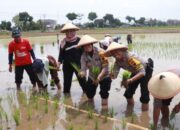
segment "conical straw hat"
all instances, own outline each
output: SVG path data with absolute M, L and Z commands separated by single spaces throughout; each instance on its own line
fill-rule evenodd
M 175 74 L 171 72 L 160 72 L 162 73 L 157 74 L 151 78 L 148 84 L 148 88 L 150 92 L 155 98 L 162 99 L 166 99 L 170 98 L 174 96 L 180 92 L 180 78 Z
M 84 37 L 83 35 L 77 46 L 78 47 L 79 47 L 90 44 L 96 43 L 99 41 L 94 38 L 88 35 L 84 35 Z
M 124 45 L 114 42 L 112 42 L 108 47 L 106 51 L 105 50 L 105 55 L 108 56 L 110 56 L 110 52 L 114 50 L 128 50 L 128 47 Z
M 68 30 L 73 30 L 78 31 L 79 29 L 79 28 L 71 23 L 66 23 L 61 30 L 61 33 L 64 33 Z

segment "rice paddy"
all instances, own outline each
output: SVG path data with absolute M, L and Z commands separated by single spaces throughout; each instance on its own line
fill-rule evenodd
M 11 39 L 0 39 L 0 53 L 2 62 L 0 66 L 0 77 L 1 81 L 0 94 L 0 130 L 8 129 L 15 130 L 24 130 L 28 128 L 30 130 L 40 129 L 55 130 L 128 130 L 153 129 L 152 116 L 152 111 L 153 99 L 151 96 L 150 109 L 148 112 L 141 112 L 141 105 L 139 101 L 139 97 L 140 93 L 138 88 L 134 97 L 135 101 L 135 105 L 133 108 L 126 106 L 126 101 L 123 95 L 125 89 L 121 88 L 118 92 L 116 88 L 120 88 L 120 82 L 123 77 L 121 72 L 116 80 L 112 82 L 109 98 L 109 104 L 108 109 L 103 109 L 101 106 L 101 100 L 99 94 L 99 87 L 97 91 L 94 104 L 88 104 L 86 101 L 87 99 L 75 79 L 72 84 L 71 95 L 64 95 L 56 89 L 51 90 L 51 86 L 48 87 L 48 93 L 43 94 L 33 95 L 31 91 L 32 87 L 26 73 L 25 72 L 22 88 L 22 92 L 18 92 L 15 90 L 14 77 L 14 72 L 9 74 L 7 64 L 8 64 L 7 53 L 7 42 Z M 155 62 L 154 73 L 164 70 L 169 66 L 172 66 L 180 64 L 180 34 L 133 34 L 133 43 L 131 46 L 132 51 L 138 54 L 145 59 L 151 57 Z M 57 58 L 59 48 L 56 42 L 56 36 L 49 37 L 45 37 L 29 38 L 34 45 L 34 50 L 36 55 L 41 56 L 48 54 L 50 54 Z M 178 122 L 180 122 L 180 114 L 175 115 L 171 115 L 169 129 L 179 130 L 180 126 Z M 180 95 L 177 95 L 170 104 L 170 111 L 176 103 L 180 101 Z M 121 42 L 126 45 L 126 34 L 121 34 Z M 100 40 L 104 36 L 101 34 L 93 34 L 93 36 Z M 63 76 L 62 71 L 59 71 L 59 75 L 62 84 L 63 81 Z M 159 130 L 164 129 L 159 120 Z M 139 126 L 133 126 L 132 124 L 135 124 Z M 109 60 L 113 62 L 113 59 Z M 49 44 L 42 44 L 47 43 Z

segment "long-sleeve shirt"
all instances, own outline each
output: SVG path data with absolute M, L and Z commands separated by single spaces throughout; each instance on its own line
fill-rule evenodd
M 108 68 L 108 60 L 103 54 L 103 50 L 99 50 L 95 47 L 93 47 L 93 53 L 92 58 L 88 53 L 84 52 L 83 53 L 81 57 L 81 71 L 85 73 L 86 74 L 87 74 L 87 70 L 89 70 L 89 76 L 92 80 L 96 80 L 98 76 L 101 80 L 106 77 L 107 77 L 109 73 Z M 95 73 L 94 74 L 94 70 L 98 70 L 95 72 L 98 72 L 99 69 L 99 73 Z
M 63 46 L 61 43 L 60 47 L 60 51 L 59 54 L 58 61 L 62 63 L 75 63 L 79 65 L 80 64 L 80 60 L 82 52 L 82 49 L 77 49 L 79 48 L 73 47 L 73 46 L 77 45 L 80 40 L 80 39 L 78 36 L 77 39 L 73 42 L 67 42 L 67 40 Z M 70 48 L 72 49 L 69 49 Z
M 116 63 L 115 61 L 113 72 L 115 77 L 117 77 L 118 74 L 121 68 L 122 68 L 129 71 L 133 74 L 135 75 L 136 74 L 141 72 L 142 73 L 145 75 L 146 73 L 145 68 L 146 70 L 147 65 L 146 63 L 148 62 L 142 59 L 137 55 L 133 53 L 129 52 L 127 52 L 124 58 L 124 60 L 120 61 L 116 60 Z

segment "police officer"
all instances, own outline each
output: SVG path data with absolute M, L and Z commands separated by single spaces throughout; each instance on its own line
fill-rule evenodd
M 92 102 L 94 101 L 94 97 L 96 93 L 96 90 L 99 83 L 100 85 L 100 95 L 102 99 L 102 106 L 107 106 L 108 104 L 108 100 L 109 92 L 111 84 L 111 78 L 109 77 L 108 64 L 108 60 L 103 54 L 104 51 L 102 49 L 100 50 L 97 48 L 93 46 L 93 44 L 98 42 L 96 39 L 88 35 L 84 35 L 78 44 L 77 47 L 82 47 L 84 51 L 81 57 L 81 70 L 80 74 L 82 77 L 86 77 L 87 75 L 87 70 L 89 70 L 89 74 L 88 77 L 89 77 L 86 84 L 87 89 L 86 93 L 88 98 L 90 102 Z
M 153 69 L 153 62 L 150 58 L 149 61 L 149 62 L 144 60 L 135 54 L 132 53 L 127 51 L 129 49 L 125 46 L 114 42 L 112 43 L 111 43 L 107 50 L 106 49 L 105 54 L 108 56 L 112 56 L 116 59 L 112 76 L 112 78 L 117 78 L 117 76 L 120 70 L 120 68 L 122 68 L 131 72 L 132 74 L 130 78 L 126 80 L 122 80 L 122 82 L 121 84 L 126 87 L 126 91 L 125 91 L 124 95 L 126 98 L 129 106 L 130 105 L 134 105 L 134 101 L 133 96 L 139 84 L 140 84 L 141 90 L 141 95 L 140 100 L 142 104 L 142 111 L 148 110 L 148 103 L 150 99 L 149 98 L 149 92 L 147 86 L 148 82 L 152 75 Z

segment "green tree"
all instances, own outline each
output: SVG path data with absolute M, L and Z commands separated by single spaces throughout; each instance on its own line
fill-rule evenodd
M 138 23 L 140 23 L 138 24 L 144 25 L 146 19 L 144 18 L 146 17 L 140 17 L 139 21 L 138 19 L 137 22 Z
M 91 21 L 93 21 L 97 18 L 97 14 L 94 12 L 90 12 L 88 15 L 88 19 Z
M 77 19 L 78 15 L 75 13 L 68 13 L 66 16 L 69 20 L 73 22 L 73 20 Z
M 19 21 L 22 21 L 23 22 L 23 26 L 22 29 L 25 30 L 29 30 L 30 28 L 30 26 L 29 26 L 33 20 L 33 17 L 31 16 L 26 12 L 23 12 L 19 13 Z
M 4 30 L 9 30 L 10 32 L 11 28 L 11 22 L 10 21 L 6 22 L 7 21 L 1 21 L 0 28 Z
M 126 20 L 130 23 L 132 19 L 132 17 L 128 16 L 126 16 Z
M 112 24 L 114 21 L 114 16 L 111 14 L 106 14 L 103 18 L 106 22 L 106 23 L 109 22 L 107 23 Z
M 30 29 L 30 25 L 33 20 L 33 17 L 31 16 L 26 12 L 20 12 L 18 15 L 14 16 L 12 21 L 16 24 L 15 25 L 20 27 L 24 30 L 29 30 Z

